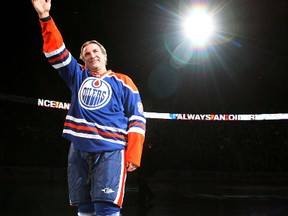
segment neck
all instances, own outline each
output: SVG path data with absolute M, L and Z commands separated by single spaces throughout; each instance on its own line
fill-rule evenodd
M 103 74 L 103 72 L 101 73 L 102 72 L 93 71 L 89 71 L 89 73 L 93 76 L 95 76 Z
M 106 68 L 105 69 L 99 70 L 89 70 L 89 73 L 94 76 L 101 75 L 105 73 L 107 71 Z

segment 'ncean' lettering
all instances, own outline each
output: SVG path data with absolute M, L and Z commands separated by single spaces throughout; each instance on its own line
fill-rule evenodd
M 68 110 L 70 107 L 70 103 L 66 103 L 55 101 L 50 100 L 38 99 L 38 106 L 49 107 L 51 108 L 64 109 Z

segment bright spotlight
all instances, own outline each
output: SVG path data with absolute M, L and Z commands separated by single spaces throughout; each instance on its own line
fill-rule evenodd
M 175 1 L 179 9 L 162 7 L 158 6 L 161 10 L 164 10 L 170 14 L 172 19 L 170 20 L 171 28 L 164 36 L 165 47 L 171 56 L 171 63 L 173 67 L 178 69 L 183 67 L 186 65 L 197 65 L 205 63 L 211 60 L 221 61 L 221 54 L 218 50 L 219 45 L 229 43 L 241 48 L 241 44 L 234 40 L 238 26 L 235 22 L 235 14 L 229 7 L 230 1 L 219 4 L 213 1 L 199 0 L 190 0 L 188 1 Z
M 206 7 L 200 6 L 195 6 L 193 8 L 188 16 L 184 18 L 183 25 L 183 29 L 186 36 L 190 39 L 192 44 L 194 47 L 198 47 L 200 48 L 205 46 L 208 42 L 213 32 L 214 28 L 212 18 L 207 11 Z

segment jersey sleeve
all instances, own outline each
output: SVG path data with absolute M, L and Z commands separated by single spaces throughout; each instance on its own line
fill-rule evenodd
M 43 43 L 43 52 L 45 53 L 49 53 L 57 50 L 61 47 L 63 46 L 63 40 L 62 36 L 55 23 L 52 17 L 48 17 L 50 18 L 46 20 L 40 20 L 41 27 L 42 31 Z
M 126 161 L 131 162 L 139 167 L 140 167 L 144 141 L 145 140 L 146 124 L 146 119 L 144 116 L 144 110 L 140 95 L 138 89 L 134 83 L 131 78 L 123 74 L 118 74 L 119 78 L 123 81 L 124 95 L 123 102 L 126 116 L 128 117 L 128 137 L 126 153 Z
M 52 17 L 47 18 L 49 19 L 43 20 L 40 19 L 41 29 L 42 29 L 43 47 L 43 52 L 45 56 L 53 68 L 57 70 L 70 89 L 72 91 L 72 85 L 74 76 L 76 72 L 81 71 L 81 67 L 65 46 L 62 36 L 55 23 Z

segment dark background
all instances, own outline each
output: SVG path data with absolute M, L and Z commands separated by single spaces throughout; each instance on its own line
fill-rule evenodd
M 63 35 L 66 46 L 77 58 L 81 44 L 87 40 L 96 39 L 104 45 L 108 52 L 108 68 L 125 73 L 131 77 L 139 88 L 146 112 L 193 113 L 211 113 L 215 114 L 228 113 L 245 114 L 288 113 L 288 74 L 288 45 L 287 40 L 288 4 L 287 0 L 259 0 L 213 1 L 213 7 L 218 8 L 217 13 L 225 27 L 226 34 L 232 36 L 232 40 L 215 46 L 209 60 L 201 64 L 188 64 L 177 69 L 171 65 L 171 57 L 165 44 L 166 39 L 177 34 L 177 21 L 181 6 L 192 1 L 106 0 L 52 0 L 51 14 Z M 42 53 L 42 42 L 40 26 L 36 12 L 29 1 L 20 1 L 2 2 L 3 8 L 9 15 L 2 18 L 2 70 L 0 93 L 10 95 L 25 97 L 27 102 L 0 99 L 0 166 L 28 166 L 65 167 L 69 143 L 60 136 L 66 111 L 39 107 L 35 104 L 29 103 L 29 98 L 40 98 L 68 102 L 70 97 L 68 89 L 55 70 L 50 66 Z M 154 162 L 161 169 L 180 169 L 202 171 L 249 171 L 288 172 L 287 120 L 218 122 L 198 121 L 181 121 L 154 119 L 147 119 L 147 136 L 143 160 L 147 164 Z

